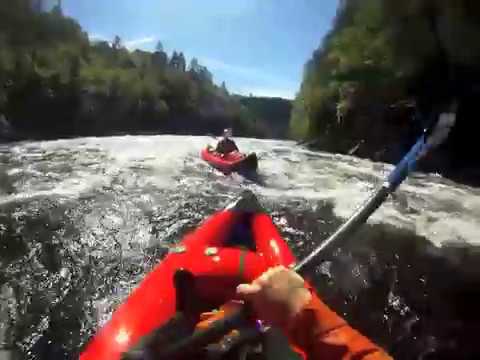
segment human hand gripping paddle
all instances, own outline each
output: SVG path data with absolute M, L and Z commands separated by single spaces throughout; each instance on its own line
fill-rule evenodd
M 419 161 L 423 158 L 433 149 L 444 142 L 447 138 L 456 121 L 455 114 L 448 113 L 440 115 L 437 122 L 425 130 L 420 138 L 410 151 L 388 176 L 382 185 L 337 231 L 321 244 L 308 256 L 294 267 L 295 272 L 304 274 L 317 263 L 319 255 L 327 248 L 338 241 L 346 238 L 359 228 L 385 201 L 399 186 L 416 167 Z M 241 310 L 229 316 L 215 322 L 205 330 L 199 331 L 167 347 L 159 355 L 155 359 L 170 359 L 179 354 L 186 353 L 194 349 L 198 349 L 221 337 L 234 329 L 245 325 L 251 316 L 248 305 Z M 246 293 L 253 290 L 244 288 L 241 292 Z

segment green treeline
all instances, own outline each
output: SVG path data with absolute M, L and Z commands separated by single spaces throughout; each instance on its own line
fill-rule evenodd
M 183 54 L 175 52 L 170 56 L 165 53 L 160 42 L 155 52 L 129 51 L 122 46 L 122 40 L 117 37 L 110 42 L 89 42 L 87 35 L 74 20 L 64 17 L 59 8 L 47 13 L 33 11 L 30 0 L 0 1 L 0 102 L 0 115 L 4 114 L 16 131 L 29 137 L 52 138 L 71 136 L 105 135 L 119 133 L 160 132 L 194 134 L 219 133 L 227 126 L 234 127 L 236 135 L 265 137 L 270 135 L 269 127 L 240 102 L 240 97 L 231 96 L 224 85 L 216 86 L 212 80 L 212 74 L 194 58 L 188 64 Z
M 471 111 L 472 99 L 478 102 L 480 53 L 480 22 L 480 2 L 471 0 L 342 0 L 333 27 L 305 68 L 303 84 L 293 106 L 290 128 L 292 136 L 301 139 L 314 139 L 321 149 L 344 153 L 355 152 L 361 155 L 390 161 L 396 160 L 408 145 L 406 139 L 412 140 L 419 129 L 419 124 L 411 121 L 413 111 L 418 110 L 426 116 L 434 109 L 447 108 L 454 100 L 459 101 L 465 115 Z M 474 119 L 461 119 L 455 139 L 449 145 L 451 149 L 450 154 L 466 154 L 465 137 L 473 131 Z

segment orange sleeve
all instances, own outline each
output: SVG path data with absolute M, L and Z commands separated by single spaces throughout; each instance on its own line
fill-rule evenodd
M 345 320 L 341 318 L 324 304 L 312 290 L 312 301 L 297 316 L 295 320 L 288 330 L 288 334 L 293 344 L 303 350 L 307 355 L 309 360 L 314 360 L 318 359 L 327 360 L 393 360 L 382 349 L 348 325 Z

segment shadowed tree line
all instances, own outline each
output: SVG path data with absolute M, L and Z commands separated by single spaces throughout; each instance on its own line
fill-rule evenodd
M 50 138 L 128 133 L 169 133 L 192 134 L 219 133 L 226 127 L 234 127 L 237 135 L 264 137 L 271 136 L 270 124 L 252 113 L 247 106 L 242 105 L 239 97 L 230 95 L 225 85 L 215 86 L 211 72 L 194 57 L 188 64 L 183 53 L 174 51 L 169 57 L 159 42 L 154 53 L 137 50 L 132 52 L 126 49 L 118 36 L 110 42 L 104 41 L 89 42 L 87 35 L 75 21 L 63 16 L 60 8 L 56 7 L 50 12 L 38 12 L 29 0 L 16 0 L 0 3 L 0 116 L 4 115 L 15 132 L 7 129 L 3 119 L 3 138 Z
M 454 103 L 458 103 L 458 125 L 440 156 L 430 162 L 434 169 L 457 174 L 469 170 L 471 175 L 480 164 L 480 158 L 475 153 L 473 145 L 477 136 L 476 106 L 480 92 L 480 44 L 477 40 L 480 34 L 480 3 L 473 0 L 447 0 L 443 1 L 423 0 L 342 0 L 340 4 L 333 28 L 305 66 L 304 78 L 301 89 L 294 103 L 291 120 L 291 133 L 295 138 L 313 140 L 319 148 L 340 153 L 352 153 L 377 160 L 397 161 L 418 135 L 424 121 L 431 115 L 448 109 Z M 415 112 L 417 120 L 412 120 Z

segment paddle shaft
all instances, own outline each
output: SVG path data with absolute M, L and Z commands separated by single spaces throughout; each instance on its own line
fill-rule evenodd
M 304 276 L 315 261 L 318 261 L 319 254 L 332 244 L 346 238 L 358 229 L 371 215 L 374 212 L 382 205 L 390 193 L 389 187 L 383 185 L 370 199 L 366 204 L 362 207 L 330 237 L 324 241 L 309 255 L 294 267 L 294 270 Z
M 395 168 L 388 177 L 386 182 L 373 194 L 365 204 L 361 207 L 332 235 L 326 240 L 321 243 L 313 252 L 294 267 L 295 271 L 303 275 L 307 272 L 308 268 L 318 259 L 318 255 L 324 251 L 328 246 L 341 240 L 345 239 L 358 229 L 361 225 L 365 223 L 368 219 L 385 201 L 398 187 L 415 168 L 420 158 L 427 153 L 430 148 L 427 140 L 426 131 L 403 159 Z

